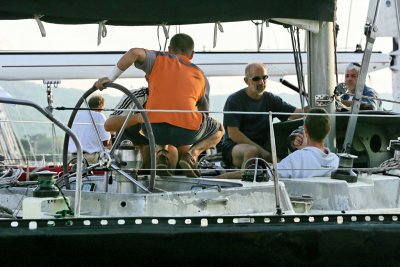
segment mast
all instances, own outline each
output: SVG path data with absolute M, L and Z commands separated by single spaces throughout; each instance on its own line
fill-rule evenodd
M 329 98 L 333 93 L 335 81 L 334 66 L 334 57 L 333 22 L 327 22 L 319 21 L 319 31 L 316 33 L 312 32 L 308 32 L 308 62 L 307 66 L 308 72 L 308 83 L 311 103 L 312 107 L 319 106 L 315 99 L 316 96 L 326 96 Z M 335 141 L 336 125 L 334 115 L 331 118 L 331 130 L 328 136 L 326 145 L 328 146 L 330 150 L 334 152 L 336 146 Z M 333 114 L 335 111 L 334 104 L 331 102 L 325 107 L 328 113 Z
M 400 102 L 400 62 L 399 55 L 400 57 L 399 44 L 399 29 L 400 23 L 399 19 L 400 9 L 400 5 L 399 0 L 394 0 L 395 8 L 394 6 L 395 12 L 395 25 L 398 27 L 394 27 L 395 33 L 394 35 L 393 33 L 393 51 L 391 54 L 393 58 L 391 69 L 392 71 L 392 90 L 393 100 L 399 102 Z M 394 103 L 393 104 L 392 111 L 395 112 L 400 113 L 400 104 Z

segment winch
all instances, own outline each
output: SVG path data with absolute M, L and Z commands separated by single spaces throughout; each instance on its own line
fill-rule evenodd
M 123 140 L 117 149 L 116 148 L 115 154 L 117 158 L 117 164 L 123 171 L 127 173 L 134 178 L 137 179 L 137 172 L 141 167 L 143 163 L 143 159 L 139 149 L 129 140 Z M 136 185 L 129 180 L 121 174 L 116 175 L 117 188 L 117 192 L 122 193 L 131 193 L 136 192 Z

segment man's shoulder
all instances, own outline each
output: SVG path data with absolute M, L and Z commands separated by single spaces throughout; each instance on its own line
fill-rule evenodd
M 246 105 L 246 103 L 244 95 L 245 93 L 245 89 L 241 89 L 233 93 L 228 96 L 225 102 L 224 109 L 224 111 L 228 111 L 237 110 L 235 111 L 242 110 Z M 226 115 L 228 114 L 224 114 L 224 116 Z
M 81 120 L 89 120 L 92 115 L 92 117 L 96 120 L 98 118 L 105 118 L 105 115 L 101 112 L 94 111 L 90 111 L 91 115 L 88 112 L 88 110 L 83 110 L 81 111 L 80 111 L 76 114 L 75 119 L 74 121 Z
M 270 92 L 264 92 L 264 100 L 271 109 L 271 111 L 284 112 L 290 112 L 290 113 L 295 111 L 296 107 L 291 104 L 287 102 L 278 95 L 274 94 Z
M 228 99 L 232 99 L 239 98 L 243 97 L 243 94 L 245 94 L 245 88 L 241 88 L 243 89 L 240 89 L 237 91 L 233 93 L 228 96 Z
M 264 92 L 263 96 L 268 99 L 274 100 L 278 99 L 282 99 L 281 97 L 268 91 L 264 91 Z
M 94 119 L 98 118 L 98 119 L 102 120 L 104 119 L 105 121 L 106 117 L 105 114 L 102 112 L 92 112 L 93 117 Z
M 307 156 L 308 155 L 315 153 L 315 151 L 317 148 L 309 146 L 308 146 L 301 149 L 295 151 L 291 153 L 281 161 L 286 160 L 295 162 L 299 162 L 299 159 L 301 159 Z
M 292 166 L 299 162 L 299 159 L 301 159 L 303 154 L 302 150 L 297 150 L 292 153 L 291 153 L 281 160 L 277 165 L 284 168 L 289 166 L 294 167 Z
M 310 152 L 310 150 L 306 149 L 309 147 L 305 147 L 305 148 L 297 150 L 289 154 L 287 157 L 292 159 L 302 157 L 306 154 L 309 154 Z
M 371 87 L 365 85 L 363 91 L 363 95 L 367 95 L 368 94 L 373 95 L 377 95 L 376 90 L 375 90 Z

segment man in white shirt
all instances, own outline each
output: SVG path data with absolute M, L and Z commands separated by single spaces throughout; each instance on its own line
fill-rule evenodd
M 105 131 L 104 126 L 106 119 L 105 115 L 101 112 L 104 107 L 105 99 L 100 95 L 95 95 L 89 99 L 88 103 L 90 110 L 79 111 L 75 118 L 71 129 L 77 136 L 81 143 L 83 151 L 83 155 L 90 165 L 98 162 L 100 154 L 104 147 L 108 147 L 110 144 L 110 138 L 111 136 L 109 132 Z M 77 149 L 73 141 L 69 141 L 68 152 L 72 153 L 73 155 L 77 153 Z M 93 123 L 91 117 L 93 118 L 94 124 Z
M 320 108 L 312 108 L 309 112 L 305 119 L 304 128 L 304 133 L 297 136 L 293 144 L 300 150 L 298 150 L 290 154 L 280 162 L 278 164 L 278 172 L 280 178 L 306 178 L 318 176 L 328 176 L 338 167 L 339 159 L 337 155 L 330 152 L 328 148 L 324 146 L 324 140 L 330 130 L 330 119 L 325 110 Z

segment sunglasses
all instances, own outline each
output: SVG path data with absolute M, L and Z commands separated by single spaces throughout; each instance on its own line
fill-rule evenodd
M 259 76 L 250 77 L 249 79 L 250 79 L 255 82 L 257 82 L 261 80 L 261 78 L 264 82 L 265 81 L 268 79 L 268 75 L 265 75 L 261 77 Z

